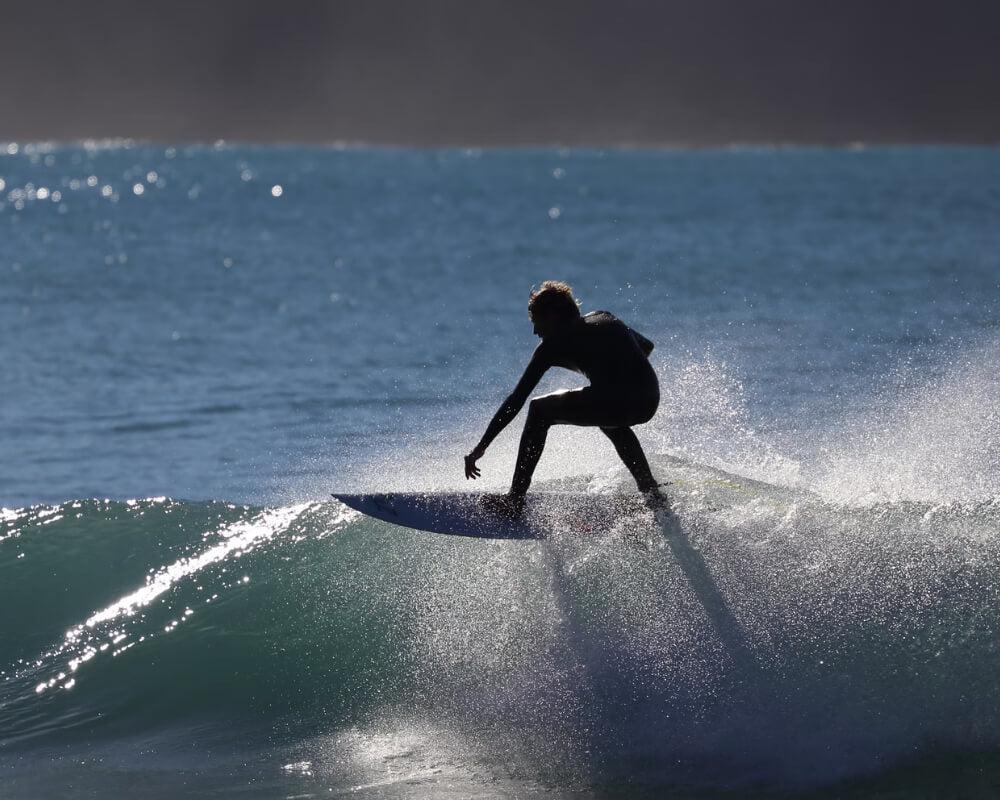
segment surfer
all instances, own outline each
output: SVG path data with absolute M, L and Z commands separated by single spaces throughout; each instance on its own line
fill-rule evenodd
M 608 312 L 596 310 L 583 316 L 568 284 L 547 280 L 538 291 L 530 291 L 528 310 L 535 334 L 541 338 L 521 379 L 493 417 L 483 437 L 465 459 L 465 476 L 474 480 L 482 473 L 476 463 L 499 433 L 514 419 L 545 372 L 551 367 L 561 367 L 581 373 L 590 380 L 591 385 L 532 398 L 520 442 L 511 488 L 507 494 L 487 496 L 486 505 L 496 512 L 513 517 L 521 512 L 532 477 L 544 447 L 549 428 L 556 424 L 599 427 L 610 440 L 651 506 L 666 509 L 670 507 L 653 476 L 641 446 L 631 427 L 651 420 L 659 404 L 658 379 L 648 359 L 654 344 Z

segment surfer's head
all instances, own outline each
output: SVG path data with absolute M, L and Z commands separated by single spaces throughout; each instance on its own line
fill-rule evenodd
M 545 281 L 537 291 L 532 287 L 529 296 L 529 316 L 534 326 L 535 334 L 544 338 L 559 326 L 580 317 L 579 302 L 573 297 L 571 288 L 567 283 L 556 281 Z

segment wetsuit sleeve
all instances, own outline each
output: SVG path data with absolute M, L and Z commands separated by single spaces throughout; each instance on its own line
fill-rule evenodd
M 506 399 L 492 419 L 477 448 L 485 451 L 495 438 L 517 415 L 523 406 L 528 396 L 538 383 L 550 365 L 542 342 L 534 352 L 532 357 L 521 378 L 513 391 Z
M 648 357 L 654 348 L 654 343 L 633 329 L 629 328 L 630 333 L 632 334 L 644 355 L 648 358 Z

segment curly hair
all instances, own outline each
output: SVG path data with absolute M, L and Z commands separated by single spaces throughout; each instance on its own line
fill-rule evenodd
M 571 287 L 566 283 L 559 281 L 545 281 L 537 291 L 532 287 L 529 294 L 529 302 L 528 307 L 529 317 L 534 321 L 536 314 L 553 314 L 562 319 L 572 319 L 580 316 L 579 303 L 573 296 Z

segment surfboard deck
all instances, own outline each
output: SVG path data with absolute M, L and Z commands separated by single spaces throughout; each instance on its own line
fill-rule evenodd
M 441 534 L 490 539 L 542 539 L 563 534 L 585 534 L 598 535 L 625 525 L 630 526 L 644 522 L 651 525 L 653 517 L 638 495 L 598 495 L 575 492 L 534 492 L 527 495 L 524 511 L 517 519 L 511 520 L 482 507 L 480 493 L 397 492 L 376 494 L 332 494 L 334 498 L 354 509 L 374 518 L 405 527 Z

